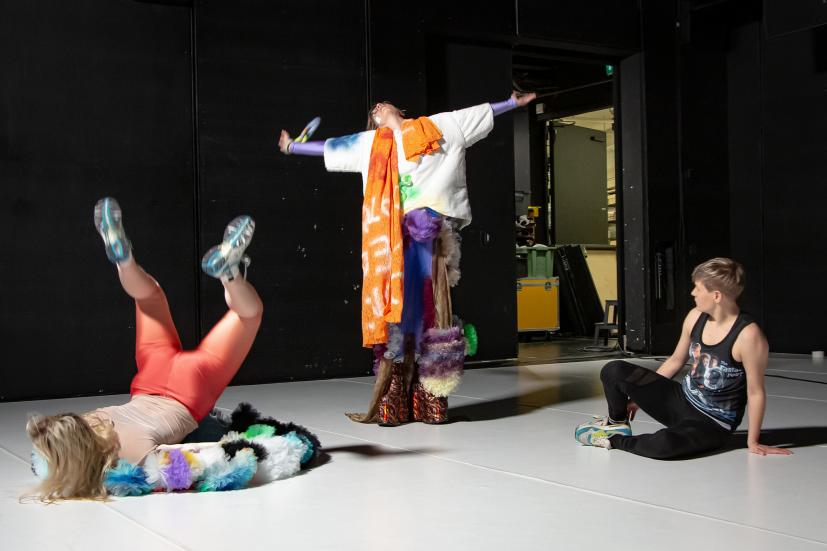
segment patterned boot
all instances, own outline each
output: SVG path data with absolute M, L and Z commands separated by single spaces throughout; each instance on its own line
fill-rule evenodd
M 405 382 L 404 363 L 394 363 L 392 367 L 391 380 L 387 391 L 382 397 L 379 404 L 378 419 L 379 426 L 396 426 L 408 422 L 410 417 L 410 412 L 408 402 L 408 394 Z
M 439 397 L 427 392 L 418 380 L 414 385 L 412 406 L 413 412 L 413 420 L 423 422 L 427 424 L 441 424 L 447 422 L 448 417 L 447 412 L 448 408 L 447 397 Z

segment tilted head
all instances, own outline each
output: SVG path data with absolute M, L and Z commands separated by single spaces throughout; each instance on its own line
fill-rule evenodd
M 716 305 L 727 299 L 735 302 L 744 289 L 745 273 L 740 263 L 728 258 L 718 257 L 709 260 L 698 265 L 692 272 L 692 280 L 695 285 L 691 295 L 695 298 L 696 305 L 701 311 L 708 312 Z
M 46 473 L 37 473 L 42 475 L 42 481 L 37 491 L 37 497 L 44 502 L 51 502 L 61 499 L 106 499 L 104 480 L 106 469 L 116 462 L 119 445 L 117 436 L 110 423 L 94 421 L 89 422 L 78 414 L 65 413 L 51 416 L 35 416 L 29 419 L 26 427 L 27 433 L 37 451 L 46 462 Z
M 378 128 L 400 126 L 404 118 L 404 112 L 392 104 L 384 101 L 376 104 L 372 107 L 368 113 L 367 130 L 374 130 Z

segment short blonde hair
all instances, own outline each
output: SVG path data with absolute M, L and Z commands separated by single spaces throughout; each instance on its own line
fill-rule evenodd
M 38 488 L 36 497 L 41 501 L 49 503 L 63 499 L 82 499 L 105 500 L 107 494 L 104 484 L 106 470 L 117 461 L 119 442 L 112 426 L 93 417 L 89 421 L 73 412 L 49 416 L 35 416 L 29 419 L 26 428 L 27 433 L 37 451 L 43 456 L 48 466 L 48 472 Z
M 718 291 L 736 300 L 743 291 L 745 282 L 745 272 L 741 264 L 731 259 L 722 257 L 717 257 L 706 261 L 695 267 L 692 273 L 692 282 L 701 282 L 709 291 Z

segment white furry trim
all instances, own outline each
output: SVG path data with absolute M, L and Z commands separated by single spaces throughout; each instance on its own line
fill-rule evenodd
M 426 391 L 438 397 L 446 397 L 458 387 L 461 381 L 462 375 L 459 373 L 443 377 L 424 377 L 419 380 Z
M 264 483 L 291 477 L 301 469 L 300 461 L 306 450 L 306 445 L 280 436 L 264 437 L 257 437 L 252 441 L 264 447 L 268 454 L 267 458 L 259 463 L 254 482 L 259 483 Z

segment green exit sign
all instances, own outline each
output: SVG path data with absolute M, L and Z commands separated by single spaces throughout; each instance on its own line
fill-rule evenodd
M 613 65 L 606 64 L 608 65 L 605 65 L 605 72 L 607 76 L 611 76 L 615 73 L 614 72 L 615 69 Z

